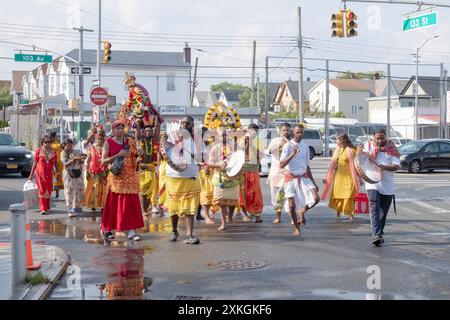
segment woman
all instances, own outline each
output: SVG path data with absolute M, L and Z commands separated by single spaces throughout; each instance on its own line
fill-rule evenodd
M 321 197 L 324 201 L 327 197 L 331 189 L 331 194 L 329 204 L 329 208 L 336 210 L 336 219 L 339 220 L 341 212 L 345 215 L 349 216 L 350 221 L 354 221 L 355 206 L 354 206 L 356 194 L 359 190 L 359 181 L 354 164 L 354 157 L 356 153 L 356 149 L 352 144 L 347 134 L 339 134 L 337 138 L 337 147 L 334 153 L 329 169 L 327 177 L 325 181 L 324 190 Z
M 96 142 L 89 147 L 87 162 L 87 182 L 83 205 L 85 207 L 91 208 L 93 212 L 97 209 L 103 209 L 106 200 L 107 190 L 107 176 L 108 170 L 107 166 L 102 165 L 102 153 L 106 135 L 104 129 L 99 129 L 96 135 Z
M 42 215 L 46 215 L 50 208 L 50 199 L 52 191 L 53 181 L 53 171 L 57 171 L 57 156 L 51 146 L 51 139 L 49 135 L 46 135 L 41 141 L 40 146 L 35 153 L 33 166 L 29 178 L 31 182 L 33 179 L 34 173 L 36 173 L 36 183 L 38 188 L 39 198 L 39 207 Z
M 57 170 L 54 174 L 53 190 L 55 191 L 55 200 L 59 200 L 59 190 L 64 189 L 64 185 L 62 179 L 63 165 L 61 159 L 62 148 L 58 140 L 57 139 L 57 133 L 52 131 L 51 135 L 51 139 L 52 143 L 51 146 L 57 157 Z
M 65 148 L 61 156 L 64 168 L 63 173 L 64 189 L 64 193 L 68 210 L 68 217 L 76 217 L 78 213 L 82 212 L 82 203 L 84 195 L 84 184 L 82 174 L 83 164 L 85 158 L 74 153 L 73 140 L 67 138 Z
M 232 222 L 232 215 L 236 206 L 239 204 L 239 175 L 235 178 L 231 179 L 226 176 L 224 172 L 232 150 L 230 144 L 233 142 L 226 138 L 226 132 L 224 126 L 218 130 L 218 137 L 222 137 L 224 141 L 229 141 L 221 144 L 217 142 L 211 149 L 208 162 L 209 168 L 214 169 L 214 174 L 211 182 L 214 187 L 213 190 L 213 207 L 220 207 L 221 213 L 221 224 L 218 230 L 222 231 L 226 229 L 226 220 Z
M 102 165 L 110 165 L 121 168 L 116 176 L 111 170 L 108 175 L 108 192 L 102 218 L 102 230 L 105 241 L 113 239 L 113 231 L 128 231 L 128 239 L 135 241 L 140 241 L 141 237 L 135 233 L 135 229 L 144 227 L 141 205 L 139 196 L 140 188 L 139 176 L 137 172 L 136 149 L 135 143 L 133 139 L 124 135 L 124 123 L 118 120 L 113 123 L 112 128 L 113 136 L 106 141 L 103 148 L 102 161 Z M 112 164 L 117 159 L 123 157 L 123 166 Z

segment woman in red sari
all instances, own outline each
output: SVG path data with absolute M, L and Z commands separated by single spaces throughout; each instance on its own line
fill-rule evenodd
M 120 174 L 116 175 L 111 172 L 108 175 L 108 192 L 102 218 L 102 230 L 105 241 L 107 241 L 114 238 L 113 231 L 128 231 L 128 236 L 129 240 L 138 241 L 142 239 L 135 233 L 135 229 L 144 227 L 141 205 L 139 196 L 140 188 L 140 183 L 137 171 L 136 152 L 135 142 L 132 138 L 124 136 L 124 125 L 120 120 L 113 122 L 112 129 L 113 136 L 106 141 L 103 148 L 102 159 L 102 165 L 109 165 L 113 163 L 116 158 L 124 157 L 124 163 Z
M 52 142 L 50 136 L 46 135 L 41 141 L 41 146 L 36 150 L 32 169 L 28 180 L 33 180 L 33 176 L 36 172 L 36 183 L 38 187 L 39 199 L 39 207 L 42 215 L 46 215 L 50 207 L 50 201 L 53 185 L 53 174 L 54 170 L 57 171 L 57 156 L 52 147 Z

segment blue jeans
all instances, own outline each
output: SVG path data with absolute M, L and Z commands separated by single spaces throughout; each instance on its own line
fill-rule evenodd
M 385 195 L 381 194 L 376 190 L 367 190 L 370 206 L 370 213 L 372 233 L 372 237 L 379 236 L 383 236 L 385 224 L 388 212 L 392 203 L 393 195 Z

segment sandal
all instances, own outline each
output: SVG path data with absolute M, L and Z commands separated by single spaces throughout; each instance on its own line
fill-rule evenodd
M 115 234 L 114 236 L 113 232 L 106 232 L 102 234 L 104 235 L 103 236 L 105 240 L 114 240 L 115 238 Z
M 46 211 L 41 211 L 40 214 L 43 215 L 48 215 L 48 212 Z
M 141 241 L 141 237 L 139 235 L 135 234 L 134 234 L 130 236 L 128 236 L 129 241 L 130 240 L 135 241 Z

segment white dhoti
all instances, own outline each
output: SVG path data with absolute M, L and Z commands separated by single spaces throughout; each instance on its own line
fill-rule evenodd
M 294 198 L 296 209 L 297 210 L 306 206 L 306 205 L 311 206 L 315 203 L 313 195 L 311 190 L 315 190 L 315 186 L 311 179 L 302 177 L 301 179 L 293 179 L 285 184 L 284 190 L 285 192 L 285 199 Z M 289 205 L 289 201 L 286 201 L 284 207 L 285 212 L 290 213 Z

